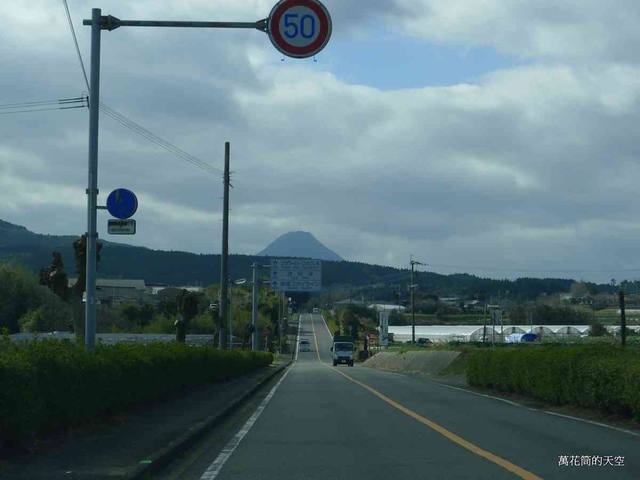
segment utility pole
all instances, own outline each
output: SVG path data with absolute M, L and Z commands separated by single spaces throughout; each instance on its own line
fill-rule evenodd
M 619 302 L 621 314 L 621 345 L 623 348 L 626 344 L 626 322 L 625 303 L 624 292 L 621 286 L 619 293 Z
M 252 264 L 253 272 L 252 301 L 252 316 L 253 328 L 254 328 L 252 336 L 252 350 L 257 352 L 258 348 L 258 290 L 259 286 L 258 279 L 258 273 L 259 265 L 256 261 Z
M 227 333 L 226 326 L 228 294 L 228 237 L 229 215 L 229 198 L 230 176 L 229 168 L 230 162 L 230 142 L 225 142 L 224 188 L 223 211 L 222 251 L 221 254 L 221 280 L 220 284 L 221 292 L 220 311 L 221 325 L 219 343 L 219 349 L 224 350 L 227 345 Z
M 229 349 L 232 350 L 233 348 L 232 341 L 233 343 L 233 317 L 232 313 L 233 299 L 232 294 L 233 296 L 233 286 L 229 277 L 228 281 L 229 287 Z
M 252 263 L 253 275 L 252 304 L 252 321 L 254 329 L 252 339 L 252 350 L 258 351 L 259 347 L 258 315 L 258 297 L 260 281 L 259 279 L 258 270 L 261 268 L 270 268 L 271 265 L 262 265 L 256 262 Z
M 285 292 L 280 291 L 278 297 L 278 322 L 277 326 L 278 332 L 274 332 L 274 339 L 278 341 L 278 347 L 275 351 L 279 352 L 280 342 L 280 326 L 282 322 L 283 314 L 284 310 L 283 301 L 283 293 Z
M 418 261 L 414 261 L 411 254 L 410 256 L 411 272 L 411 292 L 410 290 L 411 296 L 411 300 L 412 322 L 412 344 L 416 344 L 415 335 L 415 310 L 414 295 L 414 291 L 416 286 L 414 283 L 414 265 L 426 265 Z
M 483 344 L 485 343 L 486 339 L 486 333 L 487 313 L 487 309 L 488 307 L 485 299 L 485 304 L 483 322 L 483 335 L 482 340 Z

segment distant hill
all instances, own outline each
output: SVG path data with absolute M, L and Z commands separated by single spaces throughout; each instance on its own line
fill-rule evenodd
M 256 255 L 260 256 L 281 257 L 300 257 L 331 261 L 343 261 L 344 259 L 317 240 L 311 233 L 302 231 L 293 231 L 285 234 L 279 237 Z
M 17 225 L 1 220 L 0 221 L 0 247 L 28 246 L 37 247 L 55 247 L 72 243 L 77 237 L 73 236 L 44 235 L 35 233 L 28 230 L 23 226 Z
M 229 255 L 229 277 L 235 279 L 252 277 L 251 263 L 269 263 L 270 257 L 297 256 L 323 259 L 322 272 L 322 282 L 325 295 L 340 291 L 354 298 L 359 297 L 397 302 L 397 291 L 402 291 L 402 299 L 408 298 L 409 270 L 357 262 L 345 261 L 306 232 L 292 232 L 277 240 L 258 255 Z M 158 283 L 180 286 L 197 284 L 206 286 L 220 283 L 221 261 L 219 254 L 196 254 L 178 251 L 163 251 L 105 241 L 101 239 L 103 246 L 98 267 L 98 278 L 144 279 L 147 284 Z M 418 272 L 413 280 L 418 286 L 418 295 L 435 294 L 442 296 L 481 294 L 498 298 L 508 290 L 512 299 L 516 297 L 534 299 L 544 293 L 568 292 L 574 279 L 545 279 L 523 278 L 513 281 L 482 278 L 467 274 L 442 275 L 431 272 Z M 58 236 L 35 234 L 24 227 L 0 220 L 0 263 L 20 266 L 37 275 L 40 269 L 51 264 L 53 249 L 61 253 L 65 269 L 71 278 L 75 273 L 72 245 L 77 236 L 73 235 Z M 293 246 L 288 250 L 269 249 L 281 238 L 291 236 L 303 239 L 302 245 L 313 245 L 315 250 L 296 250 Z M 601 292 L 613 292 L 615 288 L 608 285 L 597 285 Z M 325 260 L 327 252 L 339 261 Z M 268 270 L 261 271 L 261 276 L 268 276 Z M 590 288 L 596 284 L 587 284 Z
M 56 249 L 59 247 L 71 247 L 73 243 L 83 232 L 76 235 L 54 235 L 34 233 L 23 226 L 0 220 L 0 248 L 26 247 L 43 248 L 51 248 Z M 129 245 L 105 240 L 100 237 L 100 241 L 104 246 L 108 245 L 130 248 L 136 248 Z

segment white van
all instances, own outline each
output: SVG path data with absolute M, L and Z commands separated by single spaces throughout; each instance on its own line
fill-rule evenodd
M 301 339 L 299 343 L 299 351 L 304 352 L 309 352 L 310 350 L 310 341 L 307 339 Z

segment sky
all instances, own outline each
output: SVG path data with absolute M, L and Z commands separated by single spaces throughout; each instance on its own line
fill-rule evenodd
M 312 59 L 283 58 L 264 32 L 248 29 L 193 29 L 125 27 L 101 33 L 101 102 L 213 168 L 204 170 L 156 145 L 106 115 L 100 114 L 98 181 L 100 206 L 114 188 L 129 188 L 139 199 L 136 236 L 107 235 L 108 212 L 98 211 L 99 238 L 157 249 L 219 254 L 221 250 L 223 181 L 224 143 L 231 143 L 230 253 L 252 255 L 287 231 L 306 230 L 346 260 L 408 268 L 410 256 L 426 265 L 419 269 L 444 274 L 463 272 L 490 278 L 552 277 L 601 282 L 640 279 L 640 129 L 640 3 L 635 0 L 369 0 L 323 0 L 334 23 L 330 42 Z M 0 218 L 42 234 L 80 234 L 87 230 L 88 114 L 87 108 L 14 113 L 4 105 L 79 97 L 88 92 L 62 0 L 20 0 L 3 5 L 0 41 Z M 90 65 L 90 27 L 81 25 L 95 7 L 122 20 L 176 20 L 254 22 L 268 16 L 276 0 L 104 0 L 100 2 L 66 0 L 87 73 Z

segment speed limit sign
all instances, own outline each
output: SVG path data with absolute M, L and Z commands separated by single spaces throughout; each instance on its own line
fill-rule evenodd
M 269 38 L 274 46 L 284 55 L 295 58 L 306 58 L 315 55 L 323 49 L 330 39 L 332 28 L 331 18 L 327 9 L 319 0 L 280 0 L 273 8 L 267 20 Z

